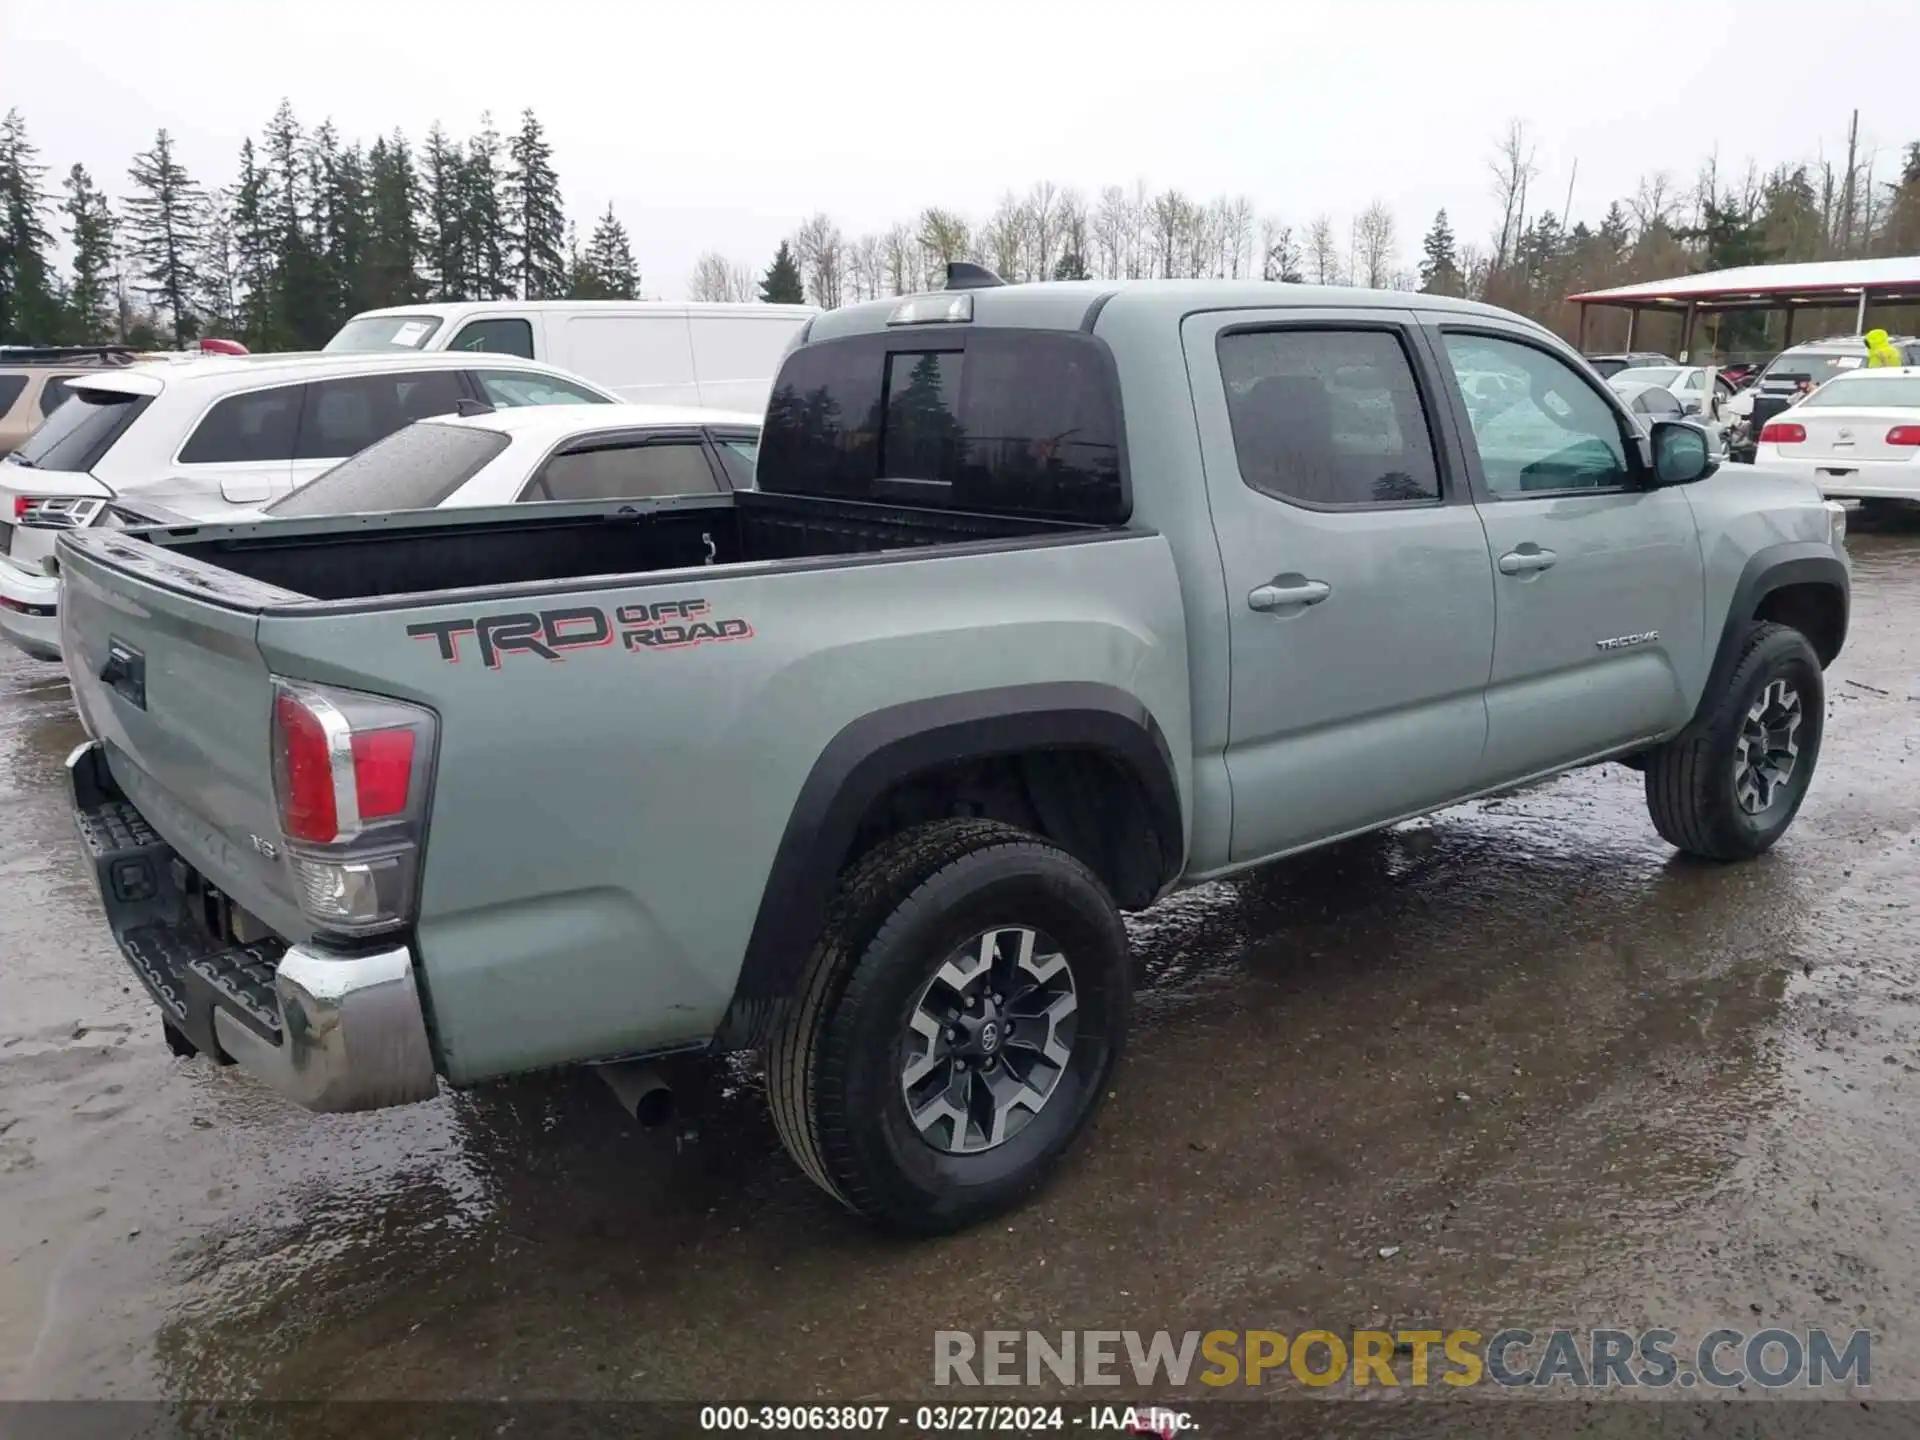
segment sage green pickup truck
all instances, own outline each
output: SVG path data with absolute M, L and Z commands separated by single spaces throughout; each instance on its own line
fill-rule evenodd
M 805 1173 L 857 1213 L 897 1230 L 947 1231 L 1001 1211 L 1038 1185 L 1098 1107 L 1127 1038 L 1131 967 L 1122 916 L 1182 887 L 1582 765 L 1617 760 L 1642 772 L 1653 826 L 1679 849 L 1727 862 L 1764 852 L 1790 825 L 1812 778 L 1822 737 L 1824 669 L 1843 646 L 1850 595 L 1842 513 L 1802 481 L 1717 464 L 1693 424 L 1639 424 L 1574 352 L 1538 326 L 1490 307 L 1426 296 L 1236 283 L 996 285 L 982 280 L 817 316 L 782 362 L 750 491 L 711 497 L 63 532 L 62 641 L 89 740 L 69 760 L 78 827 L 114 933 L 178 1052 L 234 1062 L 315 1110 L 375 1108 L 542 1067 L 595 1063 L 628 1088 L 650 1057 L 681 1050 L 761 1051 L 777 1129 Z M 450 480 L 483 460 L 484 433 L 456 425 L 422 454 Z

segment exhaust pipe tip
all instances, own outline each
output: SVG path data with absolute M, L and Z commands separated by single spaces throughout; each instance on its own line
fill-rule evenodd
M 594 1067 L 624 1109 L 644 1128 L 656 1128 L 670 1121 L 674 1113 L 674 1100 L 672 1088 L 652 1065 L 639 1061 L 606 1062 Z

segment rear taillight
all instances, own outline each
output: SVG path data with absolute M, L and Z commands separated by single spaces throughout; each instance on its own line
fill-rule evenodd
M 1902 425 L 1891 428 L 1886 434 L 1885 443 L 1891 446 L 1920 447 L 1920 426 L 1910 425 Z
M 381 697 L 299 682 L 274 681 L 272 737 L 274 784 L 281 826 L 302 909 L 319 928 L 352 934 L 395 928 L 409 921 L 436 734 L 436 717 L 424 708 Z
M 1759 437 L 1760 443 L 1771 444 L 1798 444 L 1806 441 L 1806 431 L 1804 425 L 1787 422 L 1770 422 L 1764 426 Z
M 12 519 L 15 524 L 29 528 L 58 529 L 76 529 L 91 525 L 100 514 L 104 501 L 93 498 L 58 497 L 39 497 L 15 494 L 12 498 Z

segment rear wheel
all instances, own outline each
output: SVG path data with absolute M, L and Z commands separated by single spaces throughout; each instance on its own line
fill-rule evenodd
M 921 1233 L 952 1231 L 999 1213 L 1041 1184 L 1099 1105 L 1123 1046 L 1129 1006 L 1129 958 L 1124 926 L 1103 885 L 1083 864 L 1046 840 L 997 822 L 953 819 L 903 832 L 864 858 L 844 876 L 824 933 L 808 959 L 799 999 L 769 1048 L 767 1069 L 774 1117 L 783 1141 L 810 1178 L 853 1210 L 886 1228 Z
M 1756 623 L 1746 635 L 1727 684 L 1696 733 L 1669 743 L 1648 754 L 1644 781 L 1649 812 L 1660 834 L 1679 849 L 1710 859 L 1731 860 L 1759 855 L 1772 846 L 1791 824 L 1806 793 L 1818 759 L 1824 719 L 1824 678 L 1817 655 L 1803 633 L 1775 623 Z

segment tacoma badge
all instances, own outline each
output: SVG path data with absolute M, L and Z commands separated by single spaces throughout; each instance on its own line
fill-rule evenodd
M 1595 641 L 1597 648 L 1604 650 L 1615 650 L 1652 643 L 1659 639 L 1659 631 L 1645 632 Z

